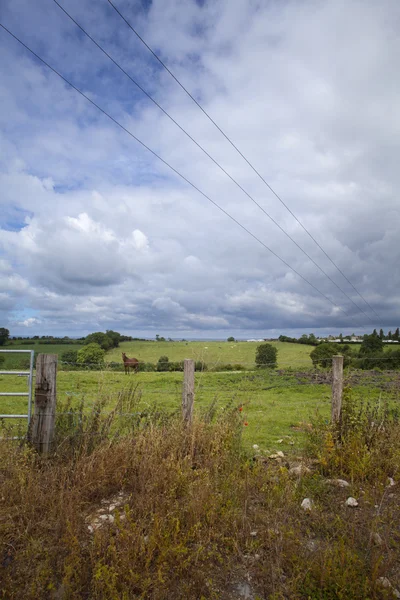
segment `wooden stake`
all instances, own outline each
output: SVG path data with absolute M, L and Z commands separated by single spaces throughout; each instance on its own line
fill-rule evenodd
M 333 377 L 332 382 L 332 398 L 331 417 L 332 423 L 336 423 L 340 422 L 341 415 L 341 411 L 343 388 L 343 355 L 337 355 L 332 357 L 332 373 Z
M 58 356 L 54 354 L 38 354 L 36 362 L 36 373 L 35 396 L 34 415 L 32 420 L 31 435 L 31 442 L 38 452 L 45 455 L 49 453 L 53 441 L 54 435 L 56 404 L 56 389 L 57 367 Z
M 194 379 L 195 365 L 194 360 L 190 359 L 184 359 L 184 378 L 183 382 L 182 403 L 182 415 L 185 422 L 191 423 L 193 418 L 194 390 Z

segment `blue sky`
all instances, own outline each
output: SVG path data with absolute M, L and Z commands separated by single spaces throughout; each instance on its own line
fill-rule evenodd
M 379 314 L 377 318 L 229 144 L 154 59 L 105 0 L 59 0 L 63 7 L 268 211 L 369 316 L 368 320 L 267 218 L 264 214 L 91 43 L 52 0 L 1 0 L 0 21 L 68 79 L 216 201 L 349 314 L 349 318 L 312 289 L 39 62 L 0 29 L 0 321 L 14 334 L 81 334 L 106 327 L 133 334 L 207 337 L 276 335 L 282 332 L 363 332 L 362 326 L 392 328 L 399 326 L 400 286 L 398 230 L 399 216 L 400 85 L 396 59 L 400 50 L 400 5 L 394 0 L 372 3 L 339 0 L 269 3 L 241 1 L 148 1 L 115 0 L 115 4 L 270 183 Z

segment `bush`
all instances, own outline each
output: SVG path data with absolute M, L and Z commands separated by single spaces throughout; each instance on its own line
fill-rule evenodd
M 225 364 L 219 364 L 212 368 L 211 370 L 214 372 L 219 372 L 238 371 L 242 371 L 247 369 L 241 364 L 235 364 L 227 363 Z
M 155 364 L 148 362 L 147 363 L 143 362 L 139 362 L 138 368 L 137 370 L 141 372 L 153 372 L 157 370 L 157 368 Z
M 199 372 L 203 371 L 207 371 L 208 369 L 207 364 L 201 361 L 196 361 L 195 364 L 195 371 L 199 371 Z
M 77 362 L 78 356 L 78 351 L 76 350 L 67 350 L 61 354 L 61 363 L 65 363 L 65 366 L 75 366 Z
M 376 355 L 381 353 L 383 350 L 383 343 L 380 337 L 376 335 L 373 334 L 365 336 L 360 348 L 359 353 L 360 356 Z
M 324 368 L 331 368 L 332 364 L 332 357 L 336 355 L 344 355 L 344 366 L 348 366 L 351 361 L 351 350 L 349 346 L 341 344 L 339 349 L 337 344 L 333 343 L 322 343 L 315 348 L 310 354 L 310 357 L 314 366 L 320 366 Z
M 169 371 L 169 358 L 166 356 L 161 356 L 158 361 L 157 366 L 157 371 L 161 372 L 164 371 Z
M 78 352 L 77 359 L 77 363 L 81 365 L 94 368 L 103 367 L 104 365 L 104 358 L 105 352 L 98 343 L 92 343 L 84 346 Z
M 176 372 L 183 371 L 183 363 L 182 361 L 180 362 L 169 362 L 169 369 L 167 369 L 171 372 Z
M 227 342 L 235 342 L 235 338 L 232 336 L 231 336 L 227 338 Z
M 277 368 L 277 349 L 270 344 L 266 343 L 267 344 L 262 344 L 257 347 L 256 356 L 255 362 L 257 367 Z
M 352 366 L 359 369 L 368 370 L 372 369 L 391 370 L 400 369 L 400 350 L 390 350 L 386 352 L 381 352 L 374 355 L 366 354 L 358 358 L 355 358 L 352 362 Z

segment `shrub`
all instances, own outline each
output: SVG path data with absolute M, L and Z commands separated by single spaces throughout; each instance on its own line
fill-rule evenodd
M 207 371 L 208 369 L 207 364 L 201 361 L 196 361 L 195 364 L 195 371 L 199 371 L 199 372 L 203 371 Z
M 147 363 L 143 362 L 139 362 L 138 369 L 136 370 L 143 372 L 153 372 L 157 370 L 157 368 L 155 364 L 148 362 Z
M 364 336 L 364 338 L 359 351 L 359 356 L 374 355 L 379 354 L 383 349 L 383 343 L 381 338 L 376 335 L 373 334 Z
M 217 365 L 211 369 L 211 370 L 215 372 L 236 371 L 241 371 L 246 370 L 244 366 L 240 364 L 235 364 L 228 363 L 224 364 L 221 364 Z
M 331 368 L 332 364 L 332 357 L 339 354 L 344 356 L 344 366 L 348 366 L 351 361 L 351 348 L 347 345 L 340 345 L 340 348 L 338 348 L 336 343 L 322 343 L 315 348 L 310 354 L 310 357 L 314 366 L 320 366 L 324 368 Z
M 66 364 L 65 365 L 66 367 L 73 366 L 75 366 L 77 362 L 78 355 L 78 351 L 76 350 L 67 350 L 61 354 L 61 362 Z
M 87 345 L 86 345 L 78 351 L 77 359 L 77 363 L 81 365 L 94 368 L 103 367 L 104 365 L 104 357 L 105 353 L 98 343 L 92 343 Z
M 183 362 L 170 362 L 168 363 L 169 369 L 168 369 L 170 372 L 183 371 Z
M 227 338 L 227 342 L 235 342 L 235 338 L 232 336 L 231 336 Z
M 277 349 L 270 344 L 266 343 L 267 344 L 262 344 L 257 347 L 256 356 L 255 362 L 257 367 L 270 368 L 277 368 Z
M 157 371 L 161 372 L 162 371 L 169 371 L 169 358 L 166 356 L 160 356 L 160 357 L 157 363 Z

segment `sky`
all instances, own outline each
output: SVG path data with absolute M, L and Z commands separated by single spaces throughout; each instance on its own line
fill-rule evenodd
M 116 6 L 294 213 L 360 293 L 366 303 L 235 150 L 136 37 L 106 0 L 59 0 L 62 6 L 294 239 L 298 247 L 78 29 L 53 0 L 0 0 L 0 22 L 123 126 L 153 150 L 288 264 L 284 263 L 33 56 L 0 27 L 0 324 L 14 335 L 85 335 L 91 331 L 113 329 L 129 335 L 213 338 L 236 337 L 274 337 L 281 334 L 365 333 L 375 328 L 394 329 L 400 325 L 399 163 L 400 153 L 400 5 L 398 1 L 328 0 L 113 0 Z M 347 295 L 324 276 L 298 246 L 312 258 Z M 312 284 L 301 279 L 287 264 Z

